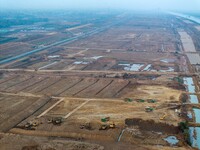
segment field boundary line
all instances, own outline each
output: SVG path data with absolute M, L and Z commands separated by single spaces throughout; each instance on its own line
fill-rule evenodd
M 36 117 L 39 118 L 43 116 L 51 110 L 56 106 L 62 102 L 65 98 L 62 98 L 54 104 L 43 112 L 39 115 Z
M 79 109 L 89 102 L 90 101 L 92 100 L 87 100 L 80 105 L 74 109 L 69 113 L 65 116 L 62 118 L 67 119 L 69 117 Z

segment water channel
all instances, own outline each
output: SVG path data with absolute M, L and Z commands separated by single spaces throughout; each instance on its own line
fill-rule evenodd
M 183 78 L 185 86 L 186 84 L 187 90 L 188 92 L 192 94 L 189 95 L 189 98 L 190 102 L 194 104 L 198 104 L 199 102 L 197 95 L 194 95 L 195 91 L 195 87 L 194 82 L 192 78 L 193 77 L 186 77 L 184 78 Z M 198 148 L 200 150 L 200 127 L 189 127 L 190 139 L 190 143 L 191 141 L 192 146 Z M 195 117 L 195 119 L 194 119 L 196 123 L 200 123 L 200 109 L 196 108 L 193 108 L 193 112 Z

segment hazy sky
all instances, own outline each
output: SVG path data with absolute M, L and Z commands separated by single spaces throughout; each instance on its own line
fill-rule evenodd
M 113 8 L 132 9 L 159 9 L 157 8 L 164 9 L 168 9 L 175 10 L 173 9 L 182 10 L 196 10 L 200 11 L 200 0 L 0 0 L 0 8 L 24 8 L 31 9 L 29 8 L 38 9 L 44 8 L 47 9 L 54 9 L 75 8 Z

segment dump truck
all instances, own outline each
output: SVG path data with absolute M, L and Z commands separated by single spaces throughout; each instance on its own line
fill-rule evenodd
M 109 127 L 109 128 L 114 129 L 116 126 L 114 122 L 110 124 Z
M 52 121 L 53 124 L 56 125 L 61 125 L 62 121 L 63 123 L 63 118 L 61 117 L 56 117 L 58 118 L 54 118 Z
M 147 112 L 152 112 L 154 109 L 151 107 L 146 107 L 145 110 Z
M 100 130 L 106 130 L 111 129 L 115 129 L 116 126 L 115 123 L 111 123 L 109 124 L 102 124 L 99 129 Z

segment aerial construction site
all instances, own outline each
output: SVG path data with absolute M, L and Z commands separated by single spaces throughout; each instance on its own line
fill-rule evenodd
M 110 150 L 134 150 L 185 150 L 200 149 L 200 95 L 199 91 L 200 83 L 200 23 L 181 14 L 171 13 L 118 12 L 96 11 L 92 13 L 86 11 L 82 12 L 58 12 L 54 14 L 34 12 L 30 16 L 23 13 L 13 14 L 19 20 L 10 25 L 4 17 L 1 18 L 2 22 L 0 32 L 0 148 L 4 150 Z M 2 12 L 2 16 L 9 17 L 11 13 Z

